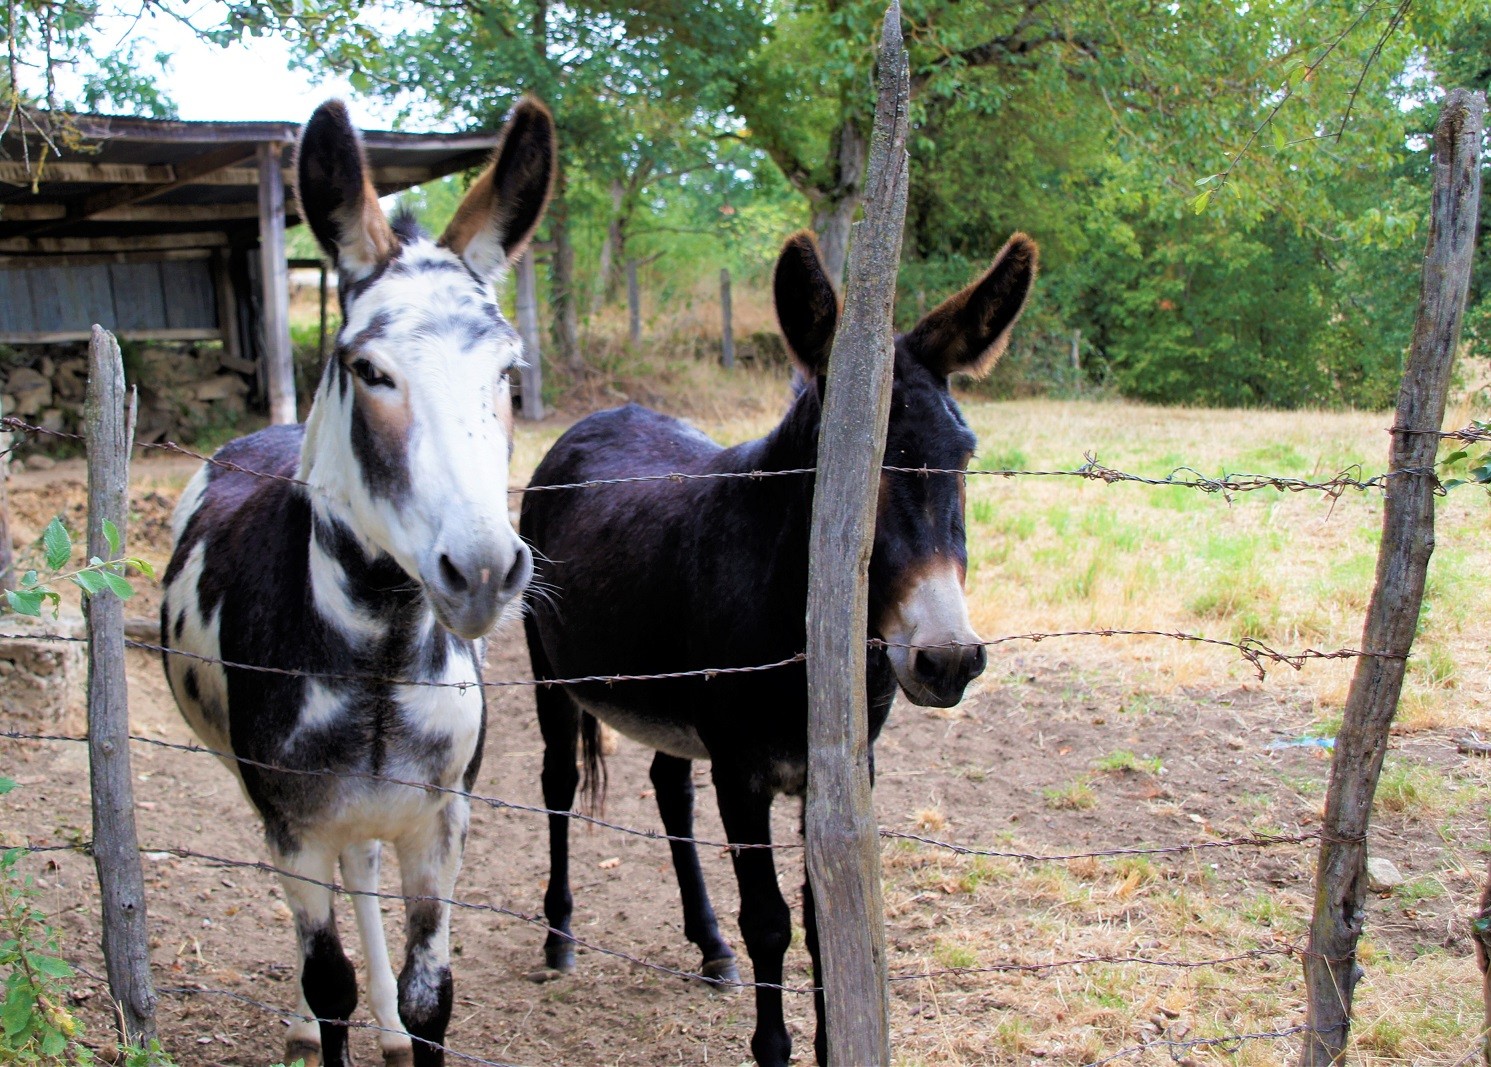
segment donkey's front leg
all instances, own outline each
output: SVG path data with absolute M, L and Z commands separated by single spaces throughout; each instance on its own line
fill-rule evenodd
M 741 898 L 740 926 L 756 982 L 779 987 L 783 976 L 783 960 L 791 938 L 790 912 L 780 891 L 771 848 L 732 848 L 732 856 Z M 770 845 L 771 793 L 752 780 L 753 776 L 744 767 L 724 766 L 718 756 L 711 762 L 721 816 L 729 842 L 741 845 Z M 787 1067 L 791 1052 L 791 1040 L 784 1023 L 781 989 L 756 985 L 757 1022 L 751 1043 L 753 1055 L 760 1067 Z
M 450 963 L 449 934 L 450 908 L 469 822 L 469 801 L 463 796 L 454 796 L 430 818 L 432 823 L 396 842 L 406 911 L 406 959 L 398 980 L 398 1012 L 413 1041 L 413 1064 L 417 1067 L 443 1067 L 444 1041 L 453 1003 L 453 981 Z
M 411 1041 L 400 1019 L 396 986 L 388 953 L 378 893 L 381 852 L 381 843 L 372 839 L 344 849 L 341 855 L 342 881 L 351 898 L 368 969 L 370 1006 L 379 1027 L 378 1039 L 385 1067 L 409 1067 L 413 1063 Z
M 670 847 L 683 905 L 685 936 L 703 951 L 702 975 L 717 982 L 731 983 L 740 981 L 735 954 L 721 936 L 702 871 L 696 846 L 692 840 L 671 840 Z M 650 773 L 662 822 L 669 837 L 689 839 L 693 838 L 695 792 L 692 775 L 692 761 L 657 751 Z M 733 993 L 734 986 L 724 985 L 720 987 Z
M 336 853 L 330 849 L 304 842 L 298 852 L 283 852 L 271 847 L 271 862 L 284 873 L 279 876 L 296 924 L 301 966 L 300 1019 L 293 1023 L 287 1038 L 286 1063 L 302 1059 L 306 1067 L 351 1067 L 346 1024 L 357 1003 L 355 972 L 340 943 L 332 907 L 331 884 L 335 873 Z

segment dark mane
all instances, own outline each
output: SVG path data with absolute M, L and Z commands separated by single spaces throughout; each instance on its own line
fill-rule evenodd
M 412 207 L 402 200 L 397 206 L 390 221 L 392 229 L 403 245 L 422 238 L 427 239 L 431 236 L 421 224 Z

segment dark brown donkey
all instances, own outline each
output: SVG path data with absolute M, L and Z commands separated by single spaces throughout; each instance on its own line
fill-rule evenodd
M 526 628 L 535 678 L 664 673 L 778 662 L 804 650 L 812 475 L 791 475 L 761 479 L 663 480 L 525 495 L 519 531 L 534 549 L 543 596 L 529 595 Z M 546 748 L 541 782 L 547 807 L 569 811 L 578 785 L 577 740 L 584 730 L 587 766 L 599 771 L 595 719 L 657 750 L 650 772 L 663 822 L 670 835 L 691 836 L 694 798 L 690 760 L 709 758 L 723 824 L 731 843 L 768 844 L 770 807 L 776 794 L 802 795 L 806 771 L 807 686 L 801 663 L 769 671 L 715 677 L 539 688 L 536 701 Z M 966 564 L 963 475 L 887 472 L 882 477 L 869 579 L 870 639 L 866 660 L 871 738 L 885 722 L 897 688 L 919 706 L 952 706 L 986 662 L 969 621 L 962 589 Z M 776 268 L 774 287 L 778 322 L 805 380 L 781 425 L 763 438 L 725 450 L 681 421 L 632 405 L 590 416 L 568 431 L 541 462 L 530 485 L 539 486 L 671 472 L 707 473 L 770 472 L 815 466 L 828 357 L 839 306 L 811 236 L 799 233 L 786 243 Z M 948 390 L 951 373 L 983 373 L 995 362 L 1027 298 L 1037 269 L 1037 246 L 1022 234 L 1007 242 L 985 274 L 895 340 L 894 382 L 885 459 L 887 466 L 964 471 L 977 443 Z M 757 983 L 781 984 L 791 925 L 769 848 L 743 848 L 732 853 L 742 901 L 740 925 Z M 686 936 L 703 951 L 703 975 L 725 982 L 738 980 L 734 954 L 721 937 L 692 842 L 671 843 L 683 903 Z M 564 972 L 574 967 L 567 846 L 568 818 L 551 815 L 551 875 L 546 898 L 546 965 Z M 780 989 L 757 987 L 753 1054 L 760 1065 L 786 1065 L 792 1047 L 783 1019 Z M 817 980 L 819 956 L 812 892 L 804 887 L 804 926 Z M 816 1052 L 826 1058 L 820 993 Z

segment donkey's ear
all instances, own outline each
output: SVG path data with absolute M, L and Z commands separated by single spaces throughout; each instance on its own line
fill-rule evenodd
M 822 265 L 817 245 L 812 233 L 805 230 L 792 235 L 785 243 L 776 266 L 774 278 L 774 302 L 780 328 L 789 349 L 804 374 L 810 378 L 826 373 L 831 348 L 838 321 L 839 308 L 837 295 Z
M 461 256 L 470 268 L 482 278 L 494 278 L 506 264 L 520 257 L 538 224 L 549 199 L 556 167 L 556 138 L 553 118 L 547 108 L 535 98 L 524 96 L 514 108 L 495 147 L 491 164 L 473 184 L 439 242 Z
M 297 156 L 297 189 L 302 215 L 322 248 L 342 272 L 354 278 L 364 276 L 393 255 L 400 245 L 379 204 L 360 138 L 352 125 L 345 104 L 333 98 L 319 106 L 303 129 Z
M 912 354 L 927 366 L 944 375 L 960 372 L 978 376 L 988 372 L 1003 352 L 1011 329 L 1025 305 L 1038 269 L 1038 249 L 1035 241 L 1021 232 L 1009 239 L 982 277 L 932 310 L 904 338 Z

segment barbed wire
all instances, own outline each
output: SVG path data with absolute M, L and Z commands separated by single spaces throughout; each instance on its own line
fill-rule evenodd
M 1434 467 L 1406 467 L 1365 478 L 1360 464 L 1352 465 L 1328 479 L 1314 481 L 1301 477 L 1243 473 L 1208 476 L 1189 466 L 1179 466 L 1163 477 L 1138 475 L 1101 464 L 1094 452 L 1086 451 L 1082 466 L 1072 469 L 974 469 L 914 467 L 882 465 L 883 472 L 928 476 L 961 476 L 1071 478 L 1114 484 L 1127 482 L 1162 487 L 1195 489 L 1208 494 L 1217 494 L 1230 501 L 1233 494 L 1266 489 L 1288 492 L 1318 491 L 1335 500 L 1348 489 L 1363 491 L 1384 488 L 1390 479 L 1400 476 L 1421 476 L 1435 479 L 1435 493 L 1444 495 Z M 816 466 L 775 470 L 700 472 L 664 472 L 544 485 L 509 488 L 509 495 L 576 490 L 652 482 L 683 482 L 717 480 L 752 480 L 816 474 Z M 169 442 L 136 442 L 134 447 L 180 455 L 233 472 L 283 482 L 318 491 L 318 487 L 297 477 L 256 470 Z M 35 426 L 11 415 L 0 419 L 0 429 L 84 442 L 84 435 Z
M 731 850 L 796 850 L 804 847 L 801 842 L 761 843 L 738 843 L 675 835 L 649 829 L 628 826 L 588 814 L 511 801 L 430 782 L 421 782 L 368 772 L 322 768 L 301 768 L 278 765 L 194 744 L 130 734 L 129 741 L 165 749 L 207 755 L 261 769 L 298 775 L 349 778 L 419 789 L 431 793 L 462 796 L 496 810 L 507 809 L 531 814 L 568 818 L 597 827 L 652 840 Z M 1130 856 L 1158 856 L 1234 848 L 1262 848 L 1303 843 L 1320 839 L 1320 832 L 1297 835 L 1274 835 L 1255 833 L 1242 837 L 1208 840 L 1168 846 L 1128 846 L 1072 853 L 1046 854 L 979 848 L 917 834 L 878 828 L 879 837 L 892 840 L 906 840 L 946 850 L 964 856 L 1007 859 L 1031 863 L 1045 863 Z M 86 743 L 87 736 L 0 730 L 0 739 L 40 742 Z
M 1491 442 L 1491 431 L 1482 424 L 1474 422 L 1463 428 L 1449 431 L 1428 429 L 1419 429 L 1393 426 L 1387 431 L 1394 434 L 1434 436 L 1444 440 L 1454 440 L 1466 443 Z
M 1245 1042 L 1261 1040 L 1280 1040 L 1306 1033 L 1324 1033 L 1328 1031 L 1304 1025 L 1299 1025 L 1274 1031 L 1244 1033 L 1182 1040 L 1162 1037 L 1120 1050 L 1099 1060 L 1085 1062 L 1082 1067 L 1097 1067 L 1142 1054 L 1153 1049 L 1164 1048 L 1175 1062 L 1181 1062 L 1181 1053 L 1192 1049 L 1218 1047 L 1225 1052 L 1236 1052 Z
M 1275 835 L 1256 833 L 1241 837 L 1207 840 L 1179 845 L 1146 847 L 1142 846 L 1109 848 L 1084 852 L 1047 855 L 1017 851 L 990 849 L 967 846 L 914 833 L 881 829 L 880 836 L 889 839 L 910 841 L 947 850 L 962 856 L 1004 859 L 1032 863 L 1047 863 L 1135 856 L 1175 855 L 1201 851 L 1240 848 L 1266 848 L 1320 840 L 1320 832 L 1294 835 Z
M 647 674 L 619 674 L 537 679 L 531 678 L 461 681 L 400 678 L 368 672 L 337 672 L 278 667 L 227 660 L 157 643 L 126 638 L 127 647 L 190 659 L 231 669 L 313 680 L 362 681 L 397 686 L 466 690 L 655 681 L 701 678 L 707 681 L 717 677 L 775 670 L 807 661 L 805 651 L 776 661 L 755 665 L 713 667 Z M 949 642 L 920 645 L 867 638 L 868 647 L 927 649 L 989 647 L 1015 642 L 1039 643 L 1051 639 L 1083 637 L 1154 637 L 1234 649 L 1251 665 L 1259 680 L 1267 679 L 1267 664 L 1282 664 L 1301 671 L 1307 661 L 1358 658 L 1407 659 L 1407 654 L 1344 647 L 1330 651 L 1308 648 L 1297 651 L 1278 651 L 1256 638 L 1246 637 L 1238 641 L 1179 631 L 1106 628 L 1013 634 L 975 642 Z M 38 633 L 0 633 L 0 640 L 27 640 L 68 643 L 88 643 L 86 636 L 42 632 Z
M 156 986 L 156 995 L 175 997 L 197 995 L 217 996 L 232 999 L 267 1011 L 282 1019 L 286 1017 L 308 1022 L 321 1023 L 352 1029 L 406 1036 L 413 1042 L 464 1061 L 478 1064 L 484 1067 L 518 1067 L 513 1064 L 492 1060 L 457 1050 L 434 1040 L 371 1022 L 325 1018 L 289 1009 L 234 991 L 197 985 Z M 79 974 L 98 983 L 107 984 L 107 978 L 82 965 L 72 964 L 74 970 Z
M 232 859 L 181 847 L 155 847 L 141 844 L 137 850 L 144 856 L 156 858 L 165 856 L 200 861 L 213 866 L 272 874 L 349 896 L 361 896 L 406 903 L 439 903 L 465 910 L 493 913 L 524 922 L 548 934 L 554 934 L 579 947 L 674 977 L 716 986 L 772 989 L 783 993 L 812 994 L 821 991 L 816 985 L 801 986 L 722 979 L 680 969 L 597 944 L 549 926 L 543 917 L 498 905 L 435 895 L 393 893 L 380 890 L 355 890 L 262 861 Z M 1023 962 L 1015 961 L 972 967 L 952 967 L 889 976 L 891 982 L 918 981 L 985 973 L 1042 973 L 1097 964 L 1150 966 L 1168 969 L 1199 969 L 1273 957 L 1286 957 L 1310 953 L 1297 944 L 1254 949 L 1209 959 L 1187 960 L 1120 953 L 1083 955 L 1060 960 Z M 17 846 L 18 852 L 72 851 L 91 855 L 92 841 L 58 846 Z

